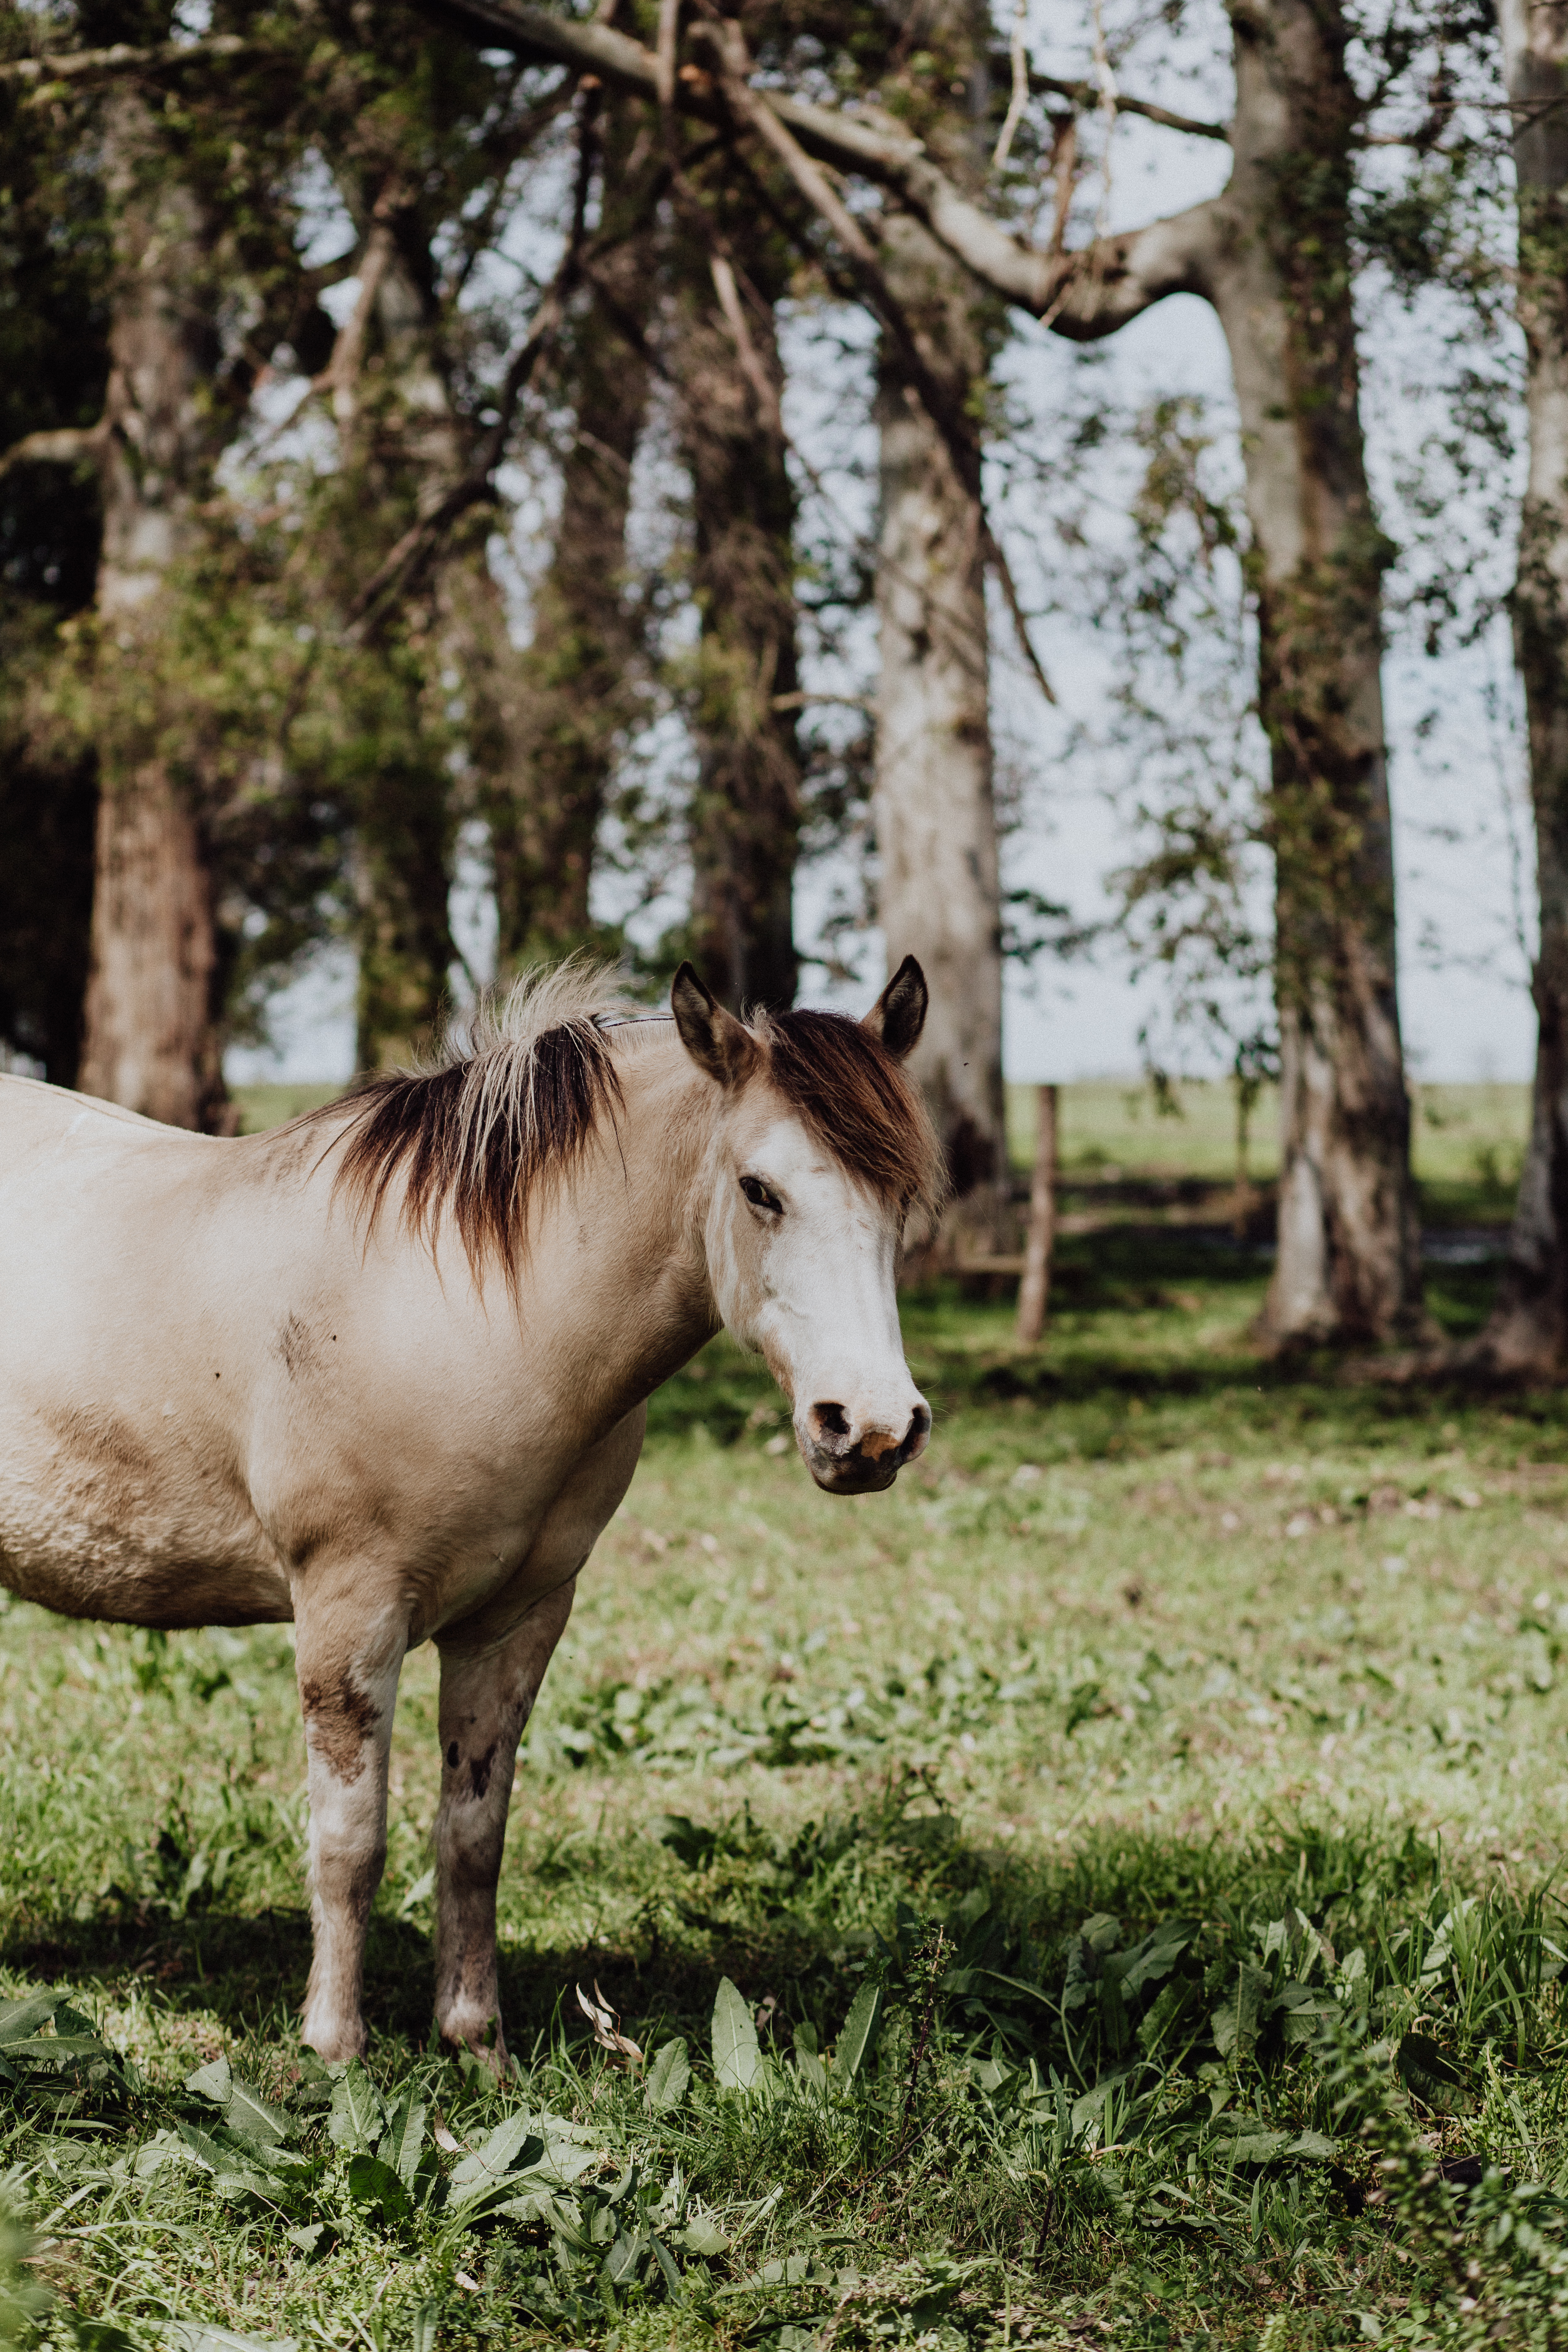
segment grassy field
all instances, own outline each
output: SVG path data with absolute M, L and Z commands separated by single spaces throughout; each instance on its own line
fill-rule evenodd
M 1204 1178 L 1218 1184 L 1234 1181 L 1237 1157 L 1235 1094 L 1226 1083 L 1185 1083 L 1173 1089 L 1174 1115 L 1159 1108 L 1149 1087 L 1111 1079 L 1066 1085 L 1060 1089 L 1058 1149 L 1064 1180 L 1104 1183 L 1125 1178 Z M 1458 1193 L 1471 1194 L 1489 1215 L 1507 1218 L 1529 1128 L 1530 1091 L 1523 1084 L 1420 1085 L 1413 1089 L 1413 1159 L 1418 1181 L 1438 1206 Z M 1250 1177 L 1266 1182 L 1278 1173 L 1278 1097 L 1265 1088 L 1251 1114 L 1247 1155 Z M 1009 1141 L 1015 1166 L 1031 1166 L 1036 1144 L 1034 1088 L 1008 1087 Z
M 1010 2352 L 1013 2346 L 1549 2345 L 1568 2331 L 1568 2153 L 1557 1876 L 1568 1791 L 1568 1399 L 1390 1393 L 1258 1364 L 1243 1339 L 1266 1269 L 1178 1234 L 1111 1233 L 1065 1244 L 1047 1349 L 1017 1356 L 1008 1310 L 933 1294 L 906 1302 L 910 1357 L 937 1411 L 931 1454 L 886 1497 L 823 1498 L 787 1447 L 766 1376 L 721 1341 L 657 1397 L 645 1463 L 594 1560 L 526 1743 L 501 1892 L 504 1999 L 518 2073 L 499 2090 L 431 2045 L 429 1829 L 437 1792 L 434 1659 L 409 1660 L 395 1739 L 389 1863 L 369 1940 L 369 2067 L 326 2077 L 296 2036 L 307 1962 L 302 1754 L 285 1631 L 170 1637 L 63 1623 L 16 1603 L 0 1616 L 0 1994 L 33 2006 L 0 2014 L 0 2172 L 35 2251 L 12 2269 L 13 2333 L 63 2348 L 561 2346 Z M 1454 1331 L 1484 1311 L 1485 1275 L 1441 1268 L 1432 1304 Z M 597 1986 L 650 2065 L 598 2048 L 575 1991 Z

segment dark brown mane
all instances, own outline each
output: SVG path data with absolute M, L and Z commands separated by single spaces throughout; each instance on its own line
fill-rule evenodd
M 531 1208 L 548 1186 L 570 1177 L 584 1157 L 606 1112 L 612 1126 L 625 1100 L 607 1038 L 596 1024 L 616 1003 L 606 976 L 568 965 L 521 982 L 502 1006 L 481 1006 L 467 1046 L 449 1043 L 445 1066 L 427 1072 L 395 1072 L 374 1078 L 352 1099 L 308 1115 L 312 1123 L 350 1116 L 335 1181 L 374 1228 L 394 1184 L 403 1178 L 401 1225 L 434 1244 L 442 1213 L 450 1214 L 476 1276 L 493 1255 L 515 1289 L 518 1254 Z
M 946 1189 L 940 1145 L 919 1093 L 900 1066 L 864 1024 L 840 1013 L 813 1010 L 755 1015 L 752 1024 L 766 1050 L 768 1075 L 818 1142 L 879 1196 L 936 1218 Z

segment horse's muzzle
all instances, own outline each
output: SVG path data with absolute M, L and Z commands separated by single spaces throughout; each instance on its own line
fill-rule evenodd
M 815 1402 L 796 1418 L 796 1435 L 801 1454 L 817 1485 L 827 1493 L 848 1496 L 884 1491 L 892 1485 L 900 1469 L 923 1451 L 931 1431 L 931 1412 L 923 1402 L 917 1402 L 906 1427 L 891 1431 L 870 1423 L 857 1424 L 844 1406 L 832 1399 Z

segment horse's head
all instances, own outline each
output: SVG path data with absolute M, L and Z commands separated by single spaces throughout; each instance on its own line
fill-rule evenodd
M 704 1236 L 709 1274 L 725 1326 L 741 1343 L 761 1353 L 792 1404 L 797 1444 L 818 1486 L 836 1495 L 882 1490 L 925 1446 L 931 1417 L 904 1363 L 895 1291 L 896 1263 L 905 1219 L 915 1202 L 931 1207 L 940 1188 L 938 1147 L 918 1096 L 900 1066 L 921 1033 L 928 1000 L 923 974 L 907 958 L 864 1023 L 812 1012 L 758 1017 L 748 1026 L 721 1007 L 688 963 L 672 988 L 672 1011 L 687 1052 L 722 1090 L 709 1164 Z

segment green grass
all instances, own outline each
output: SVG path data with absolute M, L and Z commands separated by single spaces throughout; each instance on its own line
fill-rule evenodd
M 1183 1082 L 1172 1093 L 1179 1116 L 1161 1111 L 1149 1087 L 1130 1081 L 1095 1080 L 1064 1085 L 1059 1091 L 1058 1152 L 1067 1177 L 1113 1181 L 1118 1172 L 1131 1177 L 1202 1178 L 1217 1183 L 1233 1181 L 1236 1169 L 1235 1093 L 1226 1082 Z M 1530 1089 L 1525 1085 L 1421 1085 L 1413 1088 L 1413 1159 L 1418 1181 L 1427 1187 L 1479 1187 L 1509 1204 L 1529 1128 Z M 1278 1095 L 1267 1087 L 1253 1110 L 1249 1130 L 1248 1166 L 1254 1179 L 1268 1181 L 1278 1173 Z M 1033 1087 L 1011 1085 L 1007 1090 L 1009 1143 L 1015 1166 L 1024 1170 L 1034 1163 L 1036 1111 Z
M 527 1739 L 500 1895 L 503 1992 L 519 2074 L 499 2092 L 431 2047 L 429 1831 L 438 1789 L 434 1660 L 409 1660 L 393 1756 L 390 1857 L 369 1940 L 369 2075 L 324 2080 L 296 2036 L 308 1957 L 301 1746 L 284 1630 L 170 1637 L 65 1623 L 16 1603 L 0 1619 L 0 1987 L 68 1999 L 18 2052 L 0 2014 L 0 2168 L 38 2243 L 26 2274 L 54 2293 L 39 2341 L 109 2352 L 244 2337 L 322 2345 L 833 2347 L 1121 2345 L 1557 2344 L 1568 2324 L 1559 1860 L 1568 1788 L 1568 1399 L 1394 1392 L 1258 1364 L 1244 1343 L 1267 1269 L 1186 1237 L 1115 1232 L 1065 1245 L 1047 1348 L 1018 1356 L 1008 1309 L 931 1295 L 906 1302 L 910 1357 L 937 1411 L 931 1453 L 885 1497 L 823 1498 L 788 1450 L 766 1375 L 722 1341 L 658 1395 L 643 1467 L 594 1559 Z M 650 2058 L 682 2040 L 652 2111 L 643 2074 L 596 2045 L 575 1993 L 595 1985 Z M 1433 1292 L 1450 1329 L 1474 1328 L 1487 1279 L 1458 1267 Z M 513 2170 L 487 2196 L 465 2197 L 461 2166 L 477 2145 Z M 278 2111 L 235 2103 L 217 2058 Z M 1473 2189 L 1436 2173 L 1448 2157 L 1475 2158 Z
M 282 1124 L 304 1111 L 320 1107 L 339 1097 L 345 1087 L 334 1082 L 307 1083 L 260 1083 L 234 1088 L 234 1097 L 240 1108 L 240 1133 L 254 1134 Z

